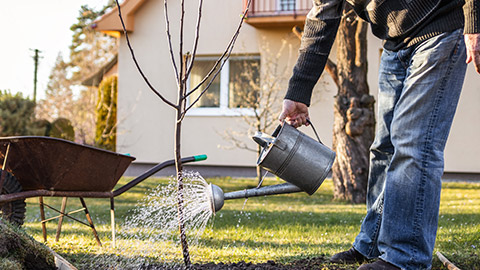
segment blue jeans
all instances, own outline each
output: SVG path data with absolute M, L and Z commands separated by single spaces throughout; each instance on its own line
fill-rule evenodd
M 371 147 L 370 167 L 367 197 L 367 213 L 353 247 L 367 258 L 380 258 L 403 269 L 430 269 L 438 222 L 441 182 L 444 166 L 444 149 L 456 109 L 464 79 L 466 68 L 466 53 L 462 30 L 441 34 L 419 44 L 396 52 L 384 50 L 381 59 L 379 79 L 378 109 L 376 137 Z

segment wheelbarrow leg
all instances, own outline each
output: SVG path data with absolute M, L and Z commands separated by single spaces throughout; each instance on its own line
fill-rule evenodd
M 116 246 L 116 236 L 115 219 L 115 214 L 114 203 L 114 199 L 112 196 L 110 199 L 111 208 L 110 211 L 111 215 L 111 219 L 112 235 L 112 245 L 114 249 Z
M 4 183 L 5 181 L 6 176 L 6 172 L 8 156 L 10 149 L 10 143 L 8 143 L 4 158 L 2 168 L 1 168 L 2 170 L 0 176 L 0 193 L 2 192 Z
M 63 218 L 65 214 L 67 199 L 67 197 L 63 197 L 62 202 L 60 214 L 57 229 L 55 241 L 58 242 L 60 237 L 63 220 Z
M 89 213 L 88 209 L 84 200 L 81 196 L 80 198 L 79 198 L 81 202 L 85 212 L 86 217 L 88 221 L 93 232 L 93 233 L 98 245 L 101 246 L 102 246 L 101 242 L 98 236 L 97 232 L 95 228 L 92 220 Z
M 46 223 L 45 217 L 44 206 L 43 197 L 41 196 L 40 195 L 39 200 L 40 211 L 41 219 L 42 230 L 44 242 L 47 242 L 47 238 Z

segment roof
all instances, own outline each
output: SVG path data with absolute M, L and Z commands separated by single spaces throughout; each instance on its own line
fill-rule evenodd
M 119 16 L 118 8 L 114 7 L 112 10 L 105 14 L 99 19 L 95 21 L 92 27 L 96 30 L 115 37 L 120 37 L 120 33 L 123 33 L 123 28 Z M 134 15 L 137 9 L 141 6 L 148 0 L 124 0 L 120 5 L 121 9 L 122 17 L 124 21 L 126 30 L 130 32 L 134 30 Z
M 118 53 L 111 60 L 103 66 L 96 72 L 88 77 L 84 80 L 83 80 L 81 84 L 85 86 L 98 86 L 102 80 L 105 75 L 109 75 L 118 73 L 117 72 Z

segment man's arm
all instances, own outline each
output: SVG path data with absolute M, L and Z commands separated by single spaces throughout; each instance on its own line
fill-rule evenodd
M 327 59 L 336 36 L 344 4 L 344 0 L 314 0 L 314 6 L 307 16 L 298 57 L 296 64 L 293 70 L 293 74 L 289 81 L 288 87 L 283 106 L 283 110 L 279 117 L 280 121 L 286 120 L 288 123 L 298 127 L 306 123 L 306 119 L 308 119 L 308 106 L 309 106 L 313 89 L 324 69 Z
M 314 0 L 314 5 L 307 16 L 301 42 L 298 59 L 294 68 L 292 76 L 289 81 L 287 92 L 285 98 L 291 100 L 304 103 L 309 106 L 313 88 L 317 82 L 324 69 L 327 59 L 336 36 L 343 9 L 344 0 Z

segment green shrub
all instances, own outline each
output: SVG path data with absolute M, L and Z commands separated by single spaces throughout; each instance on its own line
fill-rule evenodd
M 1 91 L 0 89 L 0 136 L 13 136 L 30 135 L 30 125 L 33 121 L 34 117 L 35 102 L 23 97 L 22 93 L 17 93 L 13 96 L 9 90 Z
M 50 136 L 53 137 L 60 138 L 72 141 L 74 141 L 75 138 L 75 134 L 73 126 L 71 123 L 71 121 L 65 118 L 57 118 L 51 125 Z
M 37 120 L 32 123 L 30 127 L 30 131 L 31 135 L 40 136 L 50 136 L 50 132 L 52 128 L 52 125 L 48 120 L 44 119 L 40 119 L 42 120 Z
M 116 133 L 117 111 L 117 76 L 114 75 L 109 77 L 104 78 L 100 84 L 98 90 L 98 97 L 96 107 L 96 128 L 95 145 L 106 150 L 116 151 Z

